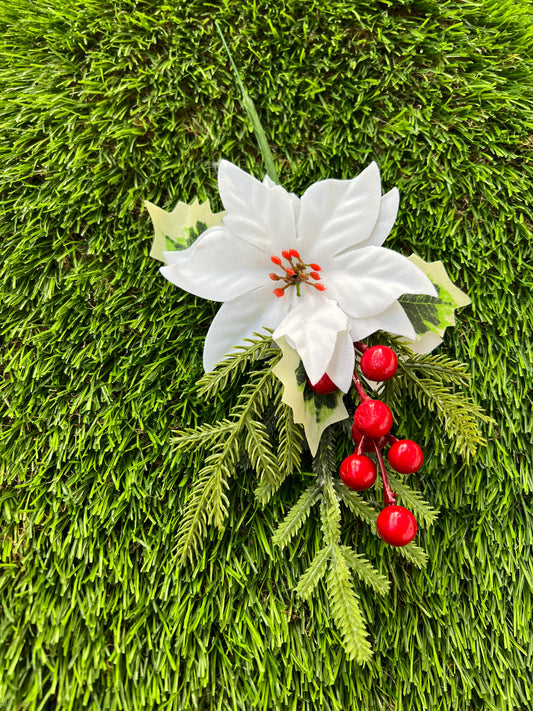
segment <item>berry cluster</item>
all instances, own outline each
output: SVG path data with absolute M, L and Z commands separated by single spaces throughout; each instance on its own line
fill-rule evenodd
M 391 445 L 387 455 L 390 466 L 399 473 L 408 474 L 416 472 L 423 463 L 423 453 L 418 444 L 408 439 L 399 440 L 390 433 L 393 422 L 392 412 L 384 402 L 370 398 L 364 391 L 361 381 L 354 371 L 353 381 L 361 402 L 355 411 L 352 429 L 352 435 L 356 448 L 353 454 L 345 458 L 340 466 L 340 477 L 346 486 L 356 491 L 366 490 L 373 485 L 377 477 L 377 468 L 373 460 L 363 453 L 375 452 L 383 484 L 384 500 L 385 507 L 377 517 L 377 530 L 380 537 L 387 543 L 394 546 L 405 546 L 413 540 L 417 531 L 417 524 L 414 516 L 408 509 L 395 504 L 395 495 L 389 484 L 382 454 L 383 447 Z M 370 347 L 357 341 L 354 345 L 361 354 L 360 367 L 365 377 L 373 381 L 386 381 L 395 375 L 398 363 L 397 356 L 391 348 L 381 345 Z M 322 394 L 330 394 L 336 390 L 336 386 L 326 374 L 317 383 L 309 385 L 315 393 Z

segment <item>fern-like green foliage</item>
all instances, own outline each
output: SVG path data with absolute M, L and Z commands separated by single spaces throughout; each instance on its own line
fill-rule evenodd
M 226 491 L 243 455 L 258 477 L 255 497 L 263 505 L 270 501 L 288 476 L 301 473 L 304 439 L 302 428 L 294 422 L 292 411 L 283 401 L 282 385 L 272 372 L 281 355 L 268 334 L 257 334 L 246 346 L 240 347 L 213 371 L 204 375 L 199 382 L 199 393 L 211 398 L 228 384 L 243 378 L 240 394 L 226 417 L 217 422 L 205 424 L 176 433 L 173 442 L 178 453 L 206 450 L 208 454 L 190 493 L 180 524 L 175 554 L 180 563 L 193 559 L 201 547 L 207 527 L 212 523 L 222 529 L 227 515 Z M 333 618 L 340 631 L 348 657 L 360 663 L 367 661 L 371 654 L 363 615 L 354 586 L 355 579 L 381 595 L 388 593 L 389 582 L 364 555 L 343 541 L 342 530 L 343 513 L 354 515 L 375 534 L 379 507 L 345 486 L 339 478 L 335 426 L 325 430 L 309 476 L 314 478 L 291 507 L 273 535 L 273 543 L 284 549 L 300 532 L 316 506 L 319 513 L 323 545 L 299 580 L 295 591 L 304 600 L 308 600 L 320 584 L 324 582 Z M 383 335 L 400 355 L 399 373 L 380 392 L 393 406 L 407 395 L 441 416 L 446 429 L 459 452 L 470 454 L 483 440 L 478 430 L 478 420 L 488 420 L 476 406 L 451 388 L 465 387 L 469 378 L 461 364 L 441 356 L 415 356 L 397 339 Z M 404 479 L 389 473 L 389 481 L 400 502 L 412 511 L 421 525 L 431 526 L 438 514 Z M 422 568 L 428 560 L 425 552 L 415 543 L 394 550 L 411 564 Z M 345 437 L 350 435 L 349 430 L 341 423 L 336 427 Z M 383 486 L 378 479 L 374 499 Z

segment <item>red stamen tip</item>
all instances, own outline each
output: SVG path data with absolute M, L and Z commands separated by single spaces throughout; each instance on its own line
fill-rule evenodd
M 274 281 L 276 281 L 280 279 L 282 277 L 280 277 L 274 273 L 270 273 L 269 276 L 270 279 Z
M 279 266 L 280 264 L 281 266 L 281 260 L 279 257 L 275 256 L 271 256 L 271 261 L 275 264 Z
M 296 273 L 293 269 L 289 268 L 288 268 L 285 270 L 288 276 L 292 276 L 291 277 L 296 275 Z
M 292 249 L 290 251 L 290 255 L 295 258 L 298 259 L 300 259 L 300 255 L 299 254 L 296 250 Z
M 326 289 L 326 288 L 323 284 L 319 283 L 321 284 L 313 284 L 313 285 L 317 290 L 321 291 L 325 291 Z
M 315 264 L 311 263 L 313 264 L 309 264 L 309 265 L 313 270 L 317 272 L 321 271 L 321 267 L 319 265 Z
M 280 288 L 277 288 L 273 290 L 273 292 L 278 298 L 283 296 L 284 294 L 284 290 Z
M 317 280 L 320 280 L 320 275 L 315 271 L 311 272 L 310 271 L 310 275 L 313 279 Z
M 291 258 L 291 252 L 286 250 L 283 250 L 282 253 L 282 255 L 285 259 L 290 260 Z

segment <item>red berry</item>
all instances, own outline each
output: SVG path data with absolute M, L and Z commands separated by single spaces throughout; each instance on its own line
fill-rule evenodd
M 367 436 L 363 448 L 364 452 L 373 452 L 375 451 L 373 443 L 375 441 L 379 449 L 382 449 L 387 443 L 386 437 L 381 437 L 376 440 L 372 438 Z M 352 437 L 355 444 L 359 444 L 363 436 L 361 432 L 352 424 Z
M 356 409 L 354 417 L 354 426 L 363 434 L 377 439 L 389 433 L 393 422 L 392 413 L 386 404 L 378 400 L 366 400 Z
M 388 459 L 391 466 L 394 470 L 403 474 L 408 474 L 416 472 L 422 465 L 424 458 L 422 450 L 418 444 L 407 439 L 397 441 L 393 444 L 388 452 Z
M 391 348 L 381 345 L 377 345 L 367 349 L 362 355 L 360 363 L 361 369 L 364 375 L 371 380 L 378 381 L 384 381 L 389 379 L 394 376 L 397 370 L 398 360 L 396 353 Z
M 404 546 L 412 542 L 416 535 L 417 531 L 417 525 L 415 517 L 410 511 L 403 507 L 398 505 L 388 505 L 379 513 L 376 524 L 379 536 L 388 544 L 399 547 Z
M 308 383 L 310 387 L 315 393 L 320 394 L 331 394 L 337 390 L 337 387 L 327 374 L 324 374 L 316 383 L 312 385 L 308 378 Z
M 376 466 L 371 459 L 363 455 L 354 454 L 345 458 L 340 466 L 340 476 L 345 485 L 349 488 L 358 491 L 366 490 L 374 484 L 377 474 Z

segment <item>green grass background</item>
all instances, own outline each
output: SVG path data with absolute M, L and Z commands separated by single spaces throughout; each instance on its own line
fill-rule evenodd
M 532 423 L 531 410 L 533 309 L 531 220 L 532 190 L 532 4 L 524 1 L 348 2 L 344 0 L 169 2 L 132 0 L 0 0 L 1 249 L 2 409 L 0 699 L 1 709 L 145 709 L 506 710 L 532 707 Z M 373 158 L 380 164 L 384 188 L 400 187 L 401 211 L 388 246 L 446 264 L 451 276 L 472 298 L 440 351 L 465 361 L 472 375 L 471 394 L 497 421 L 477 462 L 460 461 L 429 416 L 408 402 L 397 415 L 402 433 L 424 443 L 428 461 L 416 484 L 441 513 L 437 525 L 419 536 L 430 557 L 426 571 L 415 570 L 374 538 L 360 522 L 347 520 L 345 534 L 392 582 L 392 593 L 383 600 L 360 588 L 375 657 L 365 668 L 347 662 L 324 596 L 306 606 L 291 591 L 319 543 L 319 532 L 311 521 L 289 553 L 272 549 L 271 532 L 303 486 L 295 476 L 264 511 L 254 505 L 251 477 L 232 483 L 230 524 L 225 534 L 213 532 L 195 568 L 177 569 L 174 554 L 177 525 L 198 461 L 176 461 L 169 444 L 170 430 L 220 416 L 223 402 L 198 402 L 193 385 L 201 373 L 202 342 L 217 306 L 185 294 L 165 281 L 148 255 L 153 234 L 143 198 L 171 209 L 178 199 L 210 198 L 217 209 L 216 163 L 223 156 L 262 178 L 262 164 L 213 21 L 220 23 L 268 133 L 284 185 L 298 193 L 322 177 L 351 178 Z

